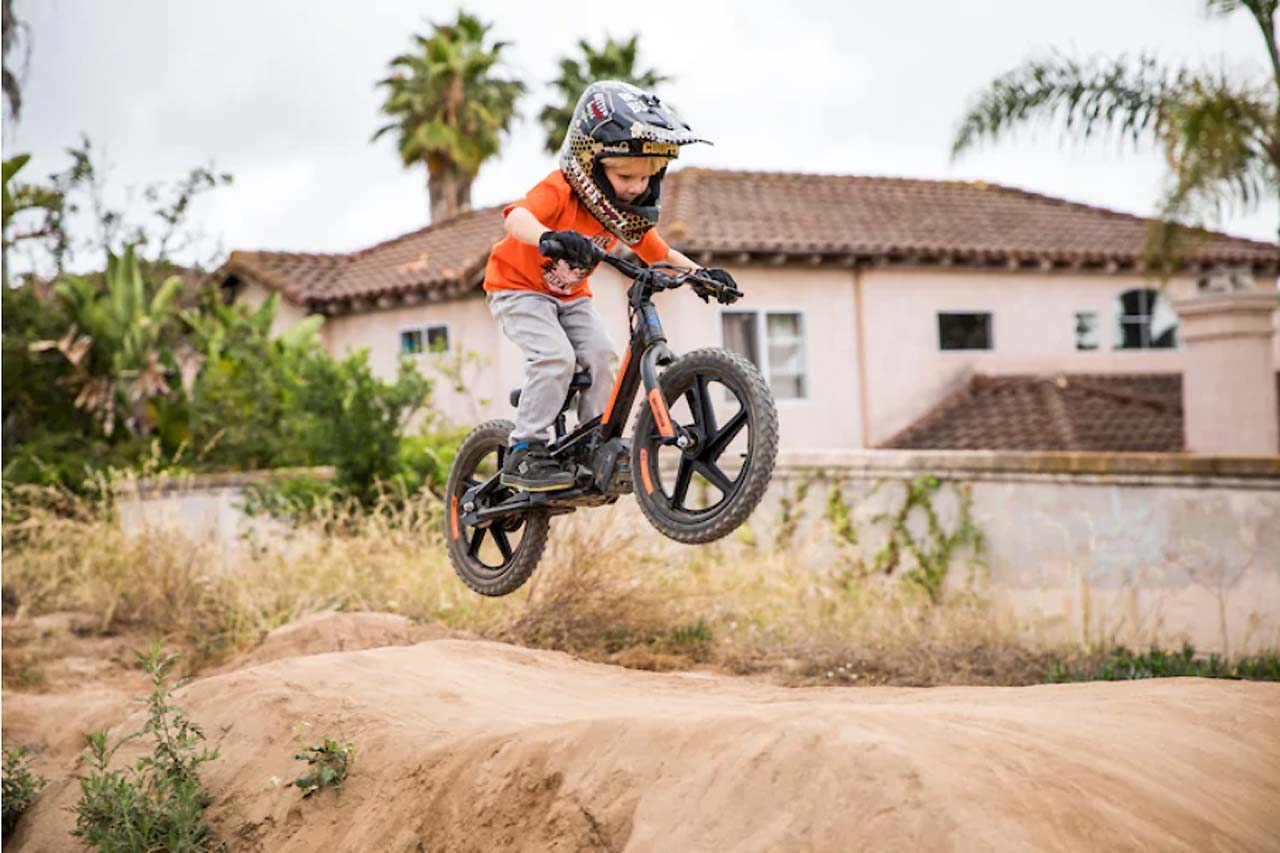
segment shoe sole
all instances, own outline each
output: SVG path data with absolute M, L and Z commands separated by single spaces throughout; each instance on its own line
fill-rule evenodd
M 518 479 L 500 477 L 500 484 L 507 487 L 520 489 L 525 491 L 534 492 L 543 492 L 564 490 L 570 488 L 574 485 L 572 481 L 563 484 L 543 485 L 532 485 Z

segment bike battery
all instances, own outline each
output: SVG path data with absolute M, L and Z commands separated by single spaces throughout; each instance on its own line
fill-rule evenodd
M 592 454 L 592 470 L 597 487 L 606 494 L 615 495 L 629 494 L 633 491 L 630 463 L 630 447 L 621 437 L 611 439 L 598 447 Z

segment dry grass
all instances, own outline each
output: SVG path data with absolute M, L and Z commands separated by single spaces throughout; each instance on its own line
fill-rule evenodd
M 996 619 L 977 595 L 959 593 L 938 604 L 883 577 L 851 581 L 834 567 L 799 565 L 788 556 L 729 541 L 698 548 L 663 549 L 655 534 L 624 535 L 612 508 L 555 519 L 548 551 L 527 587 L 497 601 L 474 595 L 454 577 L 441 541 L 439 504 L 428 496 L 409 501 L 389 499 L 367 515 L 343 504 L 322 504 L 282 548 L 252 547 L 233 573 L 223 573 L 220 553 L 172 531 L 150 529 L 126 536 L 111 519 L 88 504 L 45 493 L 6 493 L 4 583 L 21 610 L 34 614 L 72 610 L 92 613 L 100 631 L 144 631 L 196 649 L 206 664 L 255 645 L 267 631 L 307 613 L 333 609 L 389 611 L 495 639 L 570 652 L 585 658 L 654 670 L 703 666 L 770 677 L 785 683 L 1018 684 L 1042 681 L 1051 658 Z

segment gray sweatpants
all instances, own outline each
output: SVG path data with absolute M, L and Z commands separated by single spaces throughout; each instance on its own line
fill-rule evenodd
M 511 438 L 512 442 L 549 440 L 550 429 L 564 402 L 575 367 L 580 365 L 591 373 L 592 385 L 580 397 L 578 408 L 579 424 L 602 414 L 609 399 L 617 366 L 618 358 L 602 320 L 593 307 L 588 296 L 565 302 L 551 296 L 532 292 L 511 290 L 489 293 L 487 300 L 491 313 L 498 320 L 505 335 L 523 351 L 526 364 L 526 377 Z

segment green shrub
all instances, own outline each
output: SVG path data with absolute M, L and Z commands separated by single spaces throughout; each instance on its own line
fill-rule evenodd
M 224 849 L 214 839 L 213 832 L 203 815 L 210 798 L 198 779 L 199 766 L 217 757 L 217 751 L 199 747 L 206 738 L 199 726 L 190 720 L 185 710 L 171 703 L 171 694 L 185 683 L 184 679 L 167 688 L 163 683 L 179 656 L 173 654 L 162 656 L 158 647 L 139 655 L 140 664 L 151 680 L 152 691 L 147 700 L 148 720 L 141 730 L 128 734 L 111 747 L 105 730 L 88 734 L 85 756 L 93 771 L 79 778 L 82 794 L 74 810 L 78 818 L 72 834 L 104 853 L 161 850 L 191 853 Z M 140 756 L 131 768 L 109 770 L 110 761 L 120 747 L 149 733 L 155 742 L 152 754 Z
M 321 744 L 307 747 L 295 756 L 296 760 L 306 761 L 310 767 L 309 771 L 292 782 L 300 790 L 304 799 L 327 787 L 340 791 L 355 757 L 355 748 L 351 742 L 338 742 L 325 736 Z
M 26 811 L 47 782 L 45 778 L 32 773 L 29 767 L 29 751 L 25 746 L 14 749 L 4 748 L 3 753 L 3 786 L 1 803 L 3 814 L 2 836 L 6 839 L 16 826 L 17 822 Z

